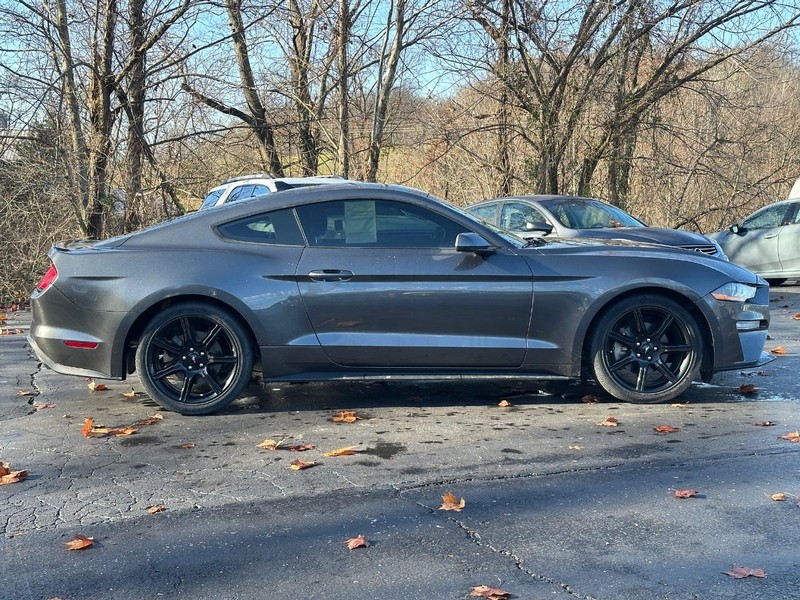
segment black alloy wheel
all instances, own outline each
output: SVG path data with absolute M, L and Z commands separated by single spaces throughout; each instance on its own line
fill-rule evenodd
M 143 334 L 136 352 L 136 368 L 143 386 L 152 399 L 166 409 L 187 415 L 201 415 L 213 413 L 228 405 L 241 393 L 250 380 L 253 367 L 253 351 L 248 333 L 240 323 L 227 312 L 214 306 L 200 303 L 187 303 L 171 307 L 157 315 L 150 323 Z
M 628 298 L 612 306 L 601 316 L 594 329 L 591 345 L 591 361 L 596 380 L 607 393 L 621 400 L 634 403 L 655 403 L 670 400 L 687 389 L 698 375 L 702 359 L 702 334 L 695 318 L 676 302 L 668 298 L 655 295 L 642 295 Z

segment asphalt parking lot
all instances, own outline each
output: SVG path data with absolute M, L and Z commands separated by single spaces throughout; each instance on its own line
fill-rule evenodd
M 502 588 L 514 598 L 653 599 L 798 597 L 800 558 L 796 545 L 800 532 L 800 444 L 782 438 L 800 427 L 800 287 L 784 286 L 772 291 L 773 322 L 767 349 L 780 349 L 775 361 L 759 369 L 721 374 L 710 384 L 696 384 L 673 405 L 633 406 L 614 401 L 592 386 L 544 385 L 528 381 L 423 383 L 255 384 L 225 412 L 209 417 L 186 417 L 162 411 L 142 393 L 137 380 L 105 382 L 109 389 L 91 391 L 89 382 L 43 370 L 30 353 L 23 334 L 30 317 L 23 311 L 8 314 L 0 344 L 0 460 L 29 473 L 25 481 L 1 486 L 3 530 L 0 597 L 14 600 L 188 598 L 241 599 L 284 598 L 466 599 L 475 585 Z M 136 428 L 130 436 L 83 436 L 87 417 L 97 426 Z M 439 509 L 447 492 L 466 502 L 461 512 Z M 94 541 L 84 550 L 67 550 L 65 544 L 80 533 Z M 734 563 L 767 577 L 730 577 Z M 363 534 L 370 546 L 349 550 L 344 542 Z M 331 420 L 344 410 L 359 417 L 352 423 Z M 316 464 L 300 471 L 289 469 L 295 459 Z M 258 447 L 268 438 L 280 444 L 277 450 Z M 677 499 L 674 492 L 695 490 L 691 498 Z M 353 454 L 324 456 L 346 446 Z M 657 432 L 662 425 L 679 431 Z

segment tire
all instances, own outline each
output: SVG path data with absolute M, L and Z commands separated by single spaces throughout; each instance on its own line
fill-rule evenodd
M 787 281 L 787 278 L 767 278 L 766 280 L 768 284 L 772 287 L 776 287 L 781 285 Z
M 147 326 L 140 340 L 136 353 L 136 369 L 145 391 L 163 408 L 185 415 L 204 415 L 216 412 L 228 405 L 242 392 L 250 380 L 253 367 L 253 348 L 247 331 L 230 313 L 211 305 L 193 302 L 173 306 L 158 314 Z
M 675 301 L 658 295 L 641 295 L 625 299 L 609 307 L 601 316 L 593 329 L 590 348 L 590 358 L 596 382 L 610 395 L 620 400 L 633 403 L 656 403 L 670 400 L 685 391 L 698 376 L 702 360 L 703 336 L 695 318 Z

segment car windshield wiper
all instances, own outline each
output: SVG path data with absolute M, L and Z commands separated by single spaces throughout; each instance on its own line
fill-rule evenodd
M 538 246 L 542 245 L 546 245 L 548 243 L 544 238 L 540 237 L 533 237 L 528 239 L 527 239 L 524 247 Z

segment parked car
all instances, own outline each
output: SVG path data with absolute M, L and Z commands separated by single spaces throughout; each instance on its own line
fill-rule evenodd
M 743 266 L 765 278 L 772 285 L 779 285 L 790 279 L 800 279 L 800 197 L 767 205 L 747 217 L 739 224 L 732 225 L 729 229 L 709 235 L 718 242 L 731 261 Z
M 489 222 L 509 230 L 526 239 L 547 235 L 564 238 L 582 238 L 625 239 L 640 243 L 654 243 L 674 246 L 725 259 L 725 255 L 717 243 L 703 235 L 683 230 L 651 227 L 619 208 L 597 199 L 562 195 L 530 195 L 500 198 L 483 201 L 467 207 L 467 211 Z
M 253 174 L 240 176 L 228 179 L 220 185 L 211 189 L 205 197 L 198 210 L 205 210 L 253 197 L 285 190 L 303 187 L 341 183 L 350 181 L 338 176 L 290 177 L 274 178 L 267 174 Z
M 147 394 L 164 407 L 185 414 L 207 414 L 225 407 L 243 390 L 258 359 L 265 380 L 303 380 L 485 377 L 594 378 L 605 391 L 623 401 L 651 403 L 673 399 L 701 375 L 707 381 L 716 371 L 756 366 L 768 357 L 763 351 L 769 320 L 768 284 L 738 265 L 664 246 L 642 246 L 621 240 L 523 240 L 419 191 L 397 186 L 363 184 L 310 187 L 275 193 L 268 205 L 258 200 L 242 201 L 222 210 L 201 211 L 107 241 L 60 243 L 50 250 L 51 266 L 32 295 L 33 320 L 28 338 L 39 359 L 56 371 L 86 377 L 124 379 L 136 371 Z

